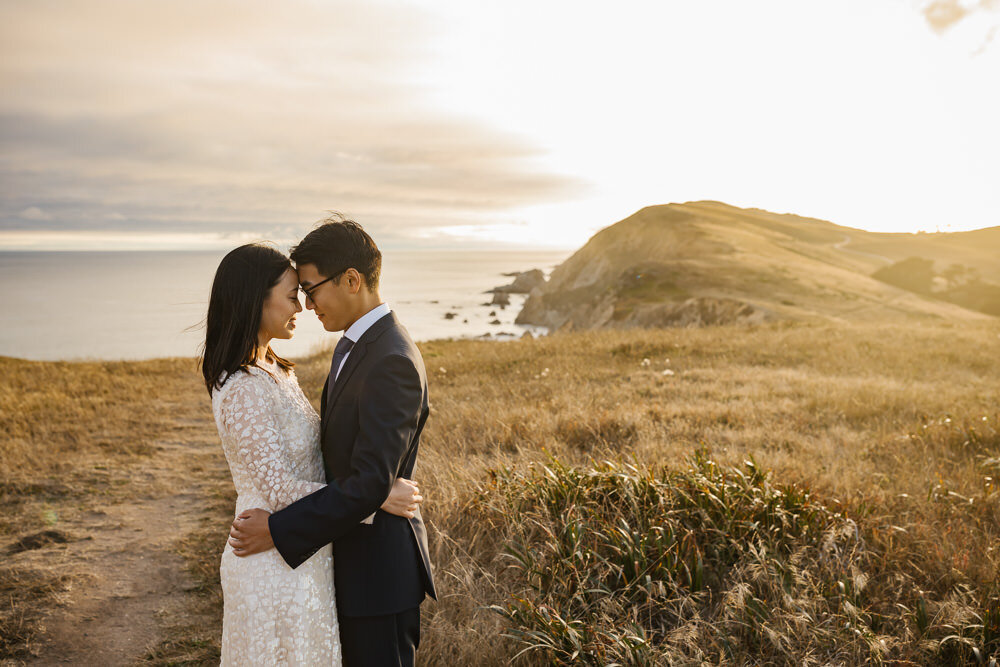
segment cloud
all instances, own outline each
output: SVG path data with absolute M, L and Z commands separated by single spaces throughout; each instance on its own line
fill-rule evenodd
M 52 220 L 51 216 L 40 208 L 35 206 L 30 206 L 20 212 L 19 217 L 25 220 L 36 221 L 43 221 Z
M 983 17 L 992 13 L 992 27 L 988 28 L 978 52 L 982 52 L 995 37 L 997 30 L 995 11 L 1000 8 L 1000 0 L 980 0 L 976 2 L 969 0 L 934 0 L 923 6 L 922 12 L 927 23 L 937 34 L 942 35 L 950 31 L 971 16 Z
M 402 235 L 429 225 L 463 224 L 479 215 L 564 198 L 587 187 L 583 182 L 537 168 L 540 150 L 522 137 L 435 108 L 421 82 L 420 64 L 432 47 L 436 28 L 427 16 L 400 3 L 222 1 L 209 4 L 187 0 L 164 2 L 41 0 L 0 5 L 0 83 L 6 93 L 0 101 L 0 230 L 42 229 L 61 230 L 138 230 L 237 233 L 307 225 L 333 207 Z M 32 206 L 49 217 L 25 217 Z
M 963 5 L 959 0 L 936 0 L 924 8 L 923 13 L 929 25 L 938 33 L 942 33 L 967 16 L 971 10 Z

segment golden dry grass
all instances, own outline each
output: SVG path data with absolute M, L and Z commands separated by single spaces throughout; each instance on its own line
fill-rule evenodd
M 1000 327 L 994 324 L 840 325 L 781 323 L 757 327 L 585 332 L 512 342 L 438 341 L 421 344 L 431 386 L 431 410 L 416 476 L 425 490 L 427 519 L 441 600 L 424 605 L 423 664 L 506 664 L 521 648 L 502 615 L 488 609 L 524 592 L 524 582 L 503 555 L 505 525 L 484 520 L 481 498 L 504 468 L 526 475 L 529 465 L 557 458 L 566 466 L 587 469 L 597 460 L 625 458 L 640 466 L 680 468 L 697 447 L 723 465 L 737 465 L 750 456 L 778 482 L 803 484 L 826 506 L 849 515 L 861 525 L 883 573 L 897 572 L 928 592 L 934 618 L 957 617 L 998 592 L 998 499 L 995 481 L 1000 472 L 996 419 L 1000 418 Z M 67 474 L 103 457 L 142 462 L 144 436 L 171 427 L 172 405 L 208 405 L 189 360 L 118 364 L 40 364 L 3 360 L 3 371 L 15 381 L 0 394 L 4 501 L 16 503 L 0 528 L 10 541 L 60 492 L 70 487 L 82 498 L 104 489 L 94 469 L 81 473 L 84 483 Z M 217 606 L 218 522 L 210 521 L 181 544 L 205 591 L 192 597 L 193 604 Z M 147 657 L 153 662 L 211 663 L 219 627 L 173 628 L 167 642 Z M 299 362 L 298 375 L 307 394 L 316 403 L 329 358 L 319 355 Z M 51 604 L 51 597 L 17 598 L 4 623 L 30 625 L 33 605 Z M 204 500 L 225 524 L 230 481 L 221 479 L 216 498 Z M 911 647 L 918 662 L 934 652 Z M 892 586 L 880 585 L 881 596 L 891 596 Z M 542 661 L 542 654 L 529 654 L 521 660 Z
M 481 556 L 490 550 L 488 528 L 468 520 L 469 495 L 496 468 L 546 460 L 546 453 L 556 454 L 565 464 L 587 465 L 592 460 L 625 456 L 647 465 L 676 464 L 701 445 L 722 463 L 737 463 L 751 455 L 778 480 L 801 482 L 879 526 L 905 528 L 905 535 L 888 543 L 925 572 L 927 585 L 944 588 L 958 581 L 995 586 L 998 558 L 996 497 L 988 486 L 997 473 L 986 462 L 997 454 L 964 445 L 966 431 L 951 426 L 978 424 L 995 430 L 1000 411 L 1000 326 L 903 325 L 834 326 L 785 324 L 751 328 L 718 328 L 581 333 L 499 345 L 470 341 L 429 343 L 422 347 L 432 383 L 432 413 L 417 475 L 428 490 L 427 517 L 434 535 L 435 558 L 447 603 L 435 606 L 423 655 L 442 660 L 458 645 L 469 660 L 511 655 L 511 646 L 501 639 L 499 620 L 478 606 L 498 602 L 511 592 L 498 585 L 503 562 L 483 563 Z M 973 504 L 942 501 L 949 492 L 979 500 Z
M 158 451 L 157 441 L 168 437 L 189 438 L 210 413 L 203 388 L 200 393 L 192 359 L 168 359 L 143 362 L 34 362 L 0 357 L 0 455 L 0 550 L 8 551 L 0 567 L 0 659 L 24 658 L 40 648 L 46 615 L 70 601 L 73 589 L 87 585 L 91 577 L 86 568 L 66 560 L 79 541 L 95 537 L 80 532 L 80 517 L 87 513 L 103 514 L 109 506 L 173 492 L 166 481 L 149 473 L 149 463 Z M 8 547 L 25 538 L 36 540 L 48 531 L 58 536 L 58 541 L 45 540 L 13 559 Z

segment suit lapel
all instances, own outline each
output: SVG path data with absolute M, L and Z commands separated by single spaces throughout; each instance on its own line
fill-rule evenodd
M 363 359 L 369 344 L 397 321 L 393 311 L 378 320 L 362 334 L 351 350 L 334 384 L 330 398 L 321 408 L 322 414 L 322 426 L 324 432 L 330 420 L 330 413 L 348 381 Z M 326 383 L 324 389 L 324 402 L 326 394 Z
M 368 344 L 364 335 L 352 348 L 334 383 L 326 408 L 326 414 L 329 418 L 329 412 L 335 404 L 344 387 L 362 360 L 367 350 Z
M 329 373 L 327 373 L 326 380 L 324 383 L 323 388 L 321 394 L 321 404 L 320 415 L 325 415 L 326 411 L 327 403 L 327 389 L 329 382 Z

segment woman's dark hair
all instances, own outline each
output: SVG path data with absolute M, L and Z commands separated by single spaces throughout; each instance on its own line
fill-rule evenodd
M 382 256 L 376 244 L 358 223 L 344 218 L 338 214 L 334 214 L 317 225 L 297 246 L 291 249 L 291 259 L 298 265 L 313 264 L 324 277 L 334 277 L 350 268 L 356 269 L 364 278 L 369 290 L 377 290 L 379 283 Z
M 227 379 L 238 370 L 245 369 L 258 361 L 258 337 L 264 302 L 271 288 L 278 284 L 286 271 L 292 268 L 289 258 L 271 246 L 253 243 L 241 246 L 229 252 L 221 261 L 213 281 L 206 323 L 206 338 L 201 359 L 201 369 L 209 394 L 223 385 L 222 374 L 226 373 Z M 295 364 L 278 356 L 268 347 L 266 356 L 286 372 Z

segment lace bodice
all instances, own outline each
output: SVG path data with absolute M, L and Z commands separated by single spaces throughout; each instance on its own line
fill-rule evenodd
M 261 367 L 251 367 L 246 371 L 238 371 L 213 393 L 213 410 L 223 447 L 238 496 L 237 513 L 252 506 L 275 512 L 325 485 L 324 467 L 318 445 L 320 420 L 301 390 L 293 372 L 286 373 L 274 364 L 263 363 Z
M 236 556 L 227 542 L 222 553 L 220 572 L 224 601 L 221 661 L 222 666 L 265 665 L 311 667 L 315 665 L 341 666 L 341 654 L 336 611 L 331 545 L 327 545 L 293 571 L 274 549 L 243 558 Z M 258 508 L 275 512 L 324 486 L 325 476 L 319 444 L 320 420 L 300 389 L 294 373 L 286 373 L 274 364 L 265 363 L 234 374 L 213 394 L 212 401 L 216 423 L 238 496 L 234 516 L 245 509 Z

